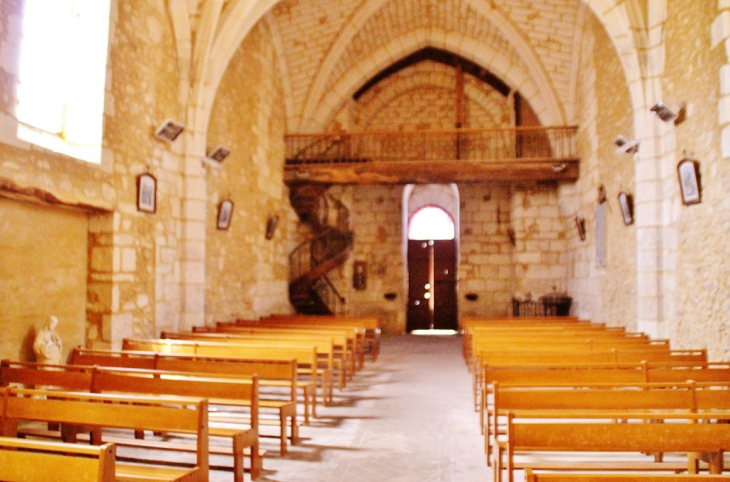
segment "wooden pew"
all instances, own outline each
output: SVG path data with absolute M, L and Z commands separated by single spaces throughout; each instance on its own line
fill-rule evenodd
M 113 444 L 103 444 L 99 446 L 82 446 L 53 442 L 0 437 L 0 480 L 10 482 L 115 482 L 116 448 Z
M 256 329 L 280 330 L 284 332 L 293 332 L 321 334 L 323 333 L 336 334 L 344 334 L 347 338 L 347 351 L 353 355 L 350 361 L 348 373 L 353 376 L 355 371 L 363 367 L 364 363 L 365 329 L 351 324 L 320 323 L 314 322 L 303 324 L 300 322 L 286 321 L 282 320 L 272 321 L 267 319 L 261 320 L 249 320 L 239 319 L 232 322 L 216 322 L 215 331 L 228 330 L 237 328 Z
M 671 471 L 682 470 L 675 464 L 648 462 L 613 462 L 609 464 L 593 462 L 582 464 L 572 461 L 536 462 L 516 463 L 514 457 L 517 452 L 531 453 L 536 452 L 593 452 L 602 453 L 633 452 L 637 453 L 676 452 L 688 454 L 684 469 L 695 475 L 698 470 L 696 453 L 710 453 L 710 474 L 722 474 L 722 453 L 730 449 L 730 425 L 722 423 L 697 423 L 708 415 L 653 411 L 647 414 L 636 411 L 591 412 L 563 411 L 560 416 L 564 420 L 553 421 L 539 420 L 557 418 L 554 410 L 543 413 L 531 411 L 528 418 L 521 418 L 512 411 L 507 416 L 507 436 L 505 440 L 495 441 L 493 450 L 494 481 L 502 481 L 502 471 L 506 470 L 506 482 L 513 482 L 515 470 L 525 468 L 557 470 L 584 470 L 605 471 L 613 468 L 618 470 Z M 649 420 L 672 421 L 672 423 L 612 423 L 614 419 L 644 421 Z M 716 412 L 712 417 L 725 420 L 730 418 L 730 412 Z
M 328 324 L 349 324 L 353 326 L 365 328 L 364 336 L 365 343 L 370 350 L 372 361 L 376 361 L 379 354 L 380 348 L 381 328 L 379 316 L 327 315 L 290 315 L 274 314 L 262 319 L 263 320 L 279 322 L 279 320 L 292 321 L 305 325 L 317 323 L 321 325 Z
M 221 325 L 214 327 L 194 327 L 193 333 L 197 335 L 202 334 L 216 334 L 220 336 L 236 336 L 242 338 L 284 340 L 288 339 L 299 340 L 330 340 L 334 350 L 333 354 L 335 365 L 335 369 L 339 384 L 339 389 L 343 389 L 348 378 L 352 378 L 355 374 L 357 354 L 353 350 L 355 333 L 336 329 L 310 329 L 275 327 Z
M 314 346 L 309 347 L 295 346 L 283 344 L 272 344 L 268 346 L 256 345 L 255 346 L 230 342 L 224 343 L 194 341 L 190 340 L 150 339 L 124 339 L 122 347 L 124 351 L 149 351 L 167 354 L 172 353 L 213 357 L 226 357 L 248 359 L 262 359 L 283 360 L 296 359 L 299 368 L 305 370 L 312 382 L 321 387 L 323 405 L 327 405 L 332 399 L 332 373 L 321 368 L 317 370 L 318 360 L 317 352 Z
M 537 346 L 530 352 L 480 352 L 481 368 L 475 370 L 473 376 L 473 390 L 475 407 L 479 406 L 484 380 L 484 366 L 497 367 L 501 366 L 510 367 L 539 367 L 585 365 L 603 364 L 607 366 L 611 364 L 627 364 L 645 362 L 655 363 L 657 367 L 674 365 L 683 366 L 697 366 L 707 363 L 707 350 L 668 350 L 661 347 L 655 348 L 613 348 L 595 351 L 587 350 L 581 351 L 568 349 L 563 353 L 539 351 Z M 659 381 L 671 381 L 673 380 L 655 380 Z M 674 381 L 684 381 L 675 379 Z
M 527 367 L 523 366 L 493 366 L 485 365 L 480 403 L 481 423 L 486 423 L 489 408 L 487 401 L 491 393 L 491 387 L 496 383 L 503 385 L 545 387 L 564 385 L 594 386 L 602 384 L 617 384 L 676 383 L 699 380 L 711 384 L 730 383 L 730 364 L 679 364 L 656 362 L 643 362 L 630 364 L 599 364 L 540 366 Z
M 234 481 L 243 482 L 243 460 L 247 448 L 250 454 L 252 478 L 257 478 L 262 468 L 262 455 L 259 449 L 258 436 L 259 417 L 258 382 L 257 377 L 233 377 L 214 379 L 208 374 L 201 376 L 185 376 L 189 373 L 122 368 L 104 368 L 84 366 L 52 365 L 49 370 L 43 365 L 26 362 L 11 362 L 5 359 L 0 366 L 0 381 L 7 384 L 31 385 L 40 380 L 45 387 L 46 374 L 50 374 L 55 388 L 89 391 L 95 393 L 107 392 L 152 395 L 175 395 L 210 399 L 213 403 L 245 406 L 249 412 L 248 418 L 238 420 L 239 426 L 232 428 L 217 425 L 209 418 L 209 432 L 211 436 L 231 439 L 231 447 L 209 446 L 209 452 L 233 456 Z M 148 443 L 123 439 L 111 439 L 119 445 L 145 445 L 153 449 L 161 444 L 154 442 Z M 189 444 L 177 444 L 165 443 L 162 448 L 180 451 L 195 451 L 195 447 Z M 282 436 L 286 447 L 286 415 L 291 415 L 292 408 L 279 411 L 279 418 L 284 420 Z M 136 435 L 141 439 L 143 430 L 139 430 Z
M 316 393 L 314 383 L 297 380 L 297 364 L 295 359 L 287 360 L 261 360 L 234 358 L 221 358 L 176 354 L 165 354 L 143 351 L 122 351 L 75 348 L 71 354 L 71 363 L 77 365 L 132 368 L 226 375 L 258 376 L 260 389 L 259 393 L 260 407 L 271 405 L 265 387 L 278 387 L 288 389 L 291 402 L 298 403 L 297 389 L 301 389 L 303 394 L 304 424 L 310 424 L 310 413 L 316 417 Z
M 730 482 L 730 476 L 713 474 L 712 475 L 700 474 L 622 474 L 616 473 L 608 474 L 604 473 L 592 474 L 545 473 L 534 473 L 532 468 L 525 469 L 526 482 L 609 482 L 613 481 L 620 482 Z
M 493 439 L 505 432 L 500 429 L 499 421 L 509 412 L 536 410 L 543 412 L 551 410 L 680 410 L 696 413 L 699 407 L 696 399 L 694 382 L 685 382 L 665 384 L 616 384 L 598 383 L 594 385 L 568 385 L 549 387 L 503 386 L 498 382 L 494 382 L 492 388 L 492 409 L 487 412 L 487 418 L 484 422 L 485 448 L 489 464 Z M 720 399 L 712 401 L 708 399 L 700 406 L 704 410 L 712 408 L 730 410 L 730 404 Z M 723 390 L 725 396 L 729 391 Z
M 284 343 L 292 345 L 301 345 L 306 346 L 314 344 L 321 364 L 333 374 L 333 378 L 337 378 L 339 391 L 344 389 L 348 378 L 347 367 L 348 363 L 352 363 L 352 354 L 348 351 L 346 338 L 344 334 L 330 333 L 293 333 L 289 332 L 273 333 L 262 333 L 250 331 L 246 328 L 234 328 L 229 329 L 222 329 L 222 331 L 194 332 L 161 332 L 160 339 L 191 340 L 253 344 L 275 344 Z M 237 333 L 237 329 L 244 330 Z
M 18 437 L 18 421 L 36 421 L 62 424 L 62 433 L 65 443 L 74 442 L 83 427 L 92 427 L 98 433 L 97 429 L 110 428 L 137 430 L 143 428 L 159 432 L 182 433 L 194 435 L 196 460 L 194 468 L 161 467 L 147 463 L 141 464 L 116 463 L 116 481 L 127 482 L 145 480 L 190 482 L 209 481 L 208 438 L 208 402 L 204 399 L 176 397 L 151 397 L 103 395 L 86 393 L 6 388 L 2 390 L 3 402 L 3 416 L 0 427 L 0 436 Z M 94 444 L 103 443 L 95 437 Z
M 209 404 L 248 408 L 246 416 L 233 419 L 218 420 L 215 415 L 209 415 L 209 435 L 227 438 L 232 440 L 231 450 L 221 448 L 213 453 L 233 455 L 234 482 L 243 482 L 244 465 L 243 467 L 244 449 L 249 448 L 250 454 L 251 478 L 256 479 L 260 473 L 262 462 L 259 447 L 259 415 L 258 382 L 257 377 L 219 378 L 211 378 L 210 373 L 203 376 L 186 376 L 191 374 L 184 372 L 154 371 L 134 369 L 96 368 L 93 372 L 91 391 L 95 393 L 127 393 L 134 394 L 195 397 L 206 398 Z M 280 410 L 281 440 L 281 453 L 285 454 L 287 450 L 286 425 L 292 409 L 288 411 Z M 127 441 L 119 439 L 112 440 L 121 446 Z M 184 451 L 190 444 L 180 444 L 178 448 Z M 136 440 L 130 445 L 138 445 L 142 443 Z

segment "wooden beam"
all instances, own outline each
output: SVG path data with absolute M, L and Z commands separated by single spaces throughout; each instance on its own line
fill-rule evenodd
M 488 161 L 425 161 L 371 162 L 328 164 L 290 165 L 285 167 L 284 179 L 287 184 L 308 183 L 347 184 L 410 184 L 463 182 L 539 180 L 544 181 L 574 181 L 578 179 L 580 162 L 576 159 L 563 160 L 547 159 L 508 159 L 510 160 Z

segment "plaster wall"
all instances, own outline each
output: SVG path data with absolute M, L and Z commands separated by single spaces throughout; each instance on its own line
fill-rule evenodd
M 62 210 L 49 208 L 40 204 L 0 198 L 0 269 L 0 330 L 0 358 L 29 361 L 36 359 L 32 347 L 36 332 L 52 314 L 60 320 L 56 330 L 63 342 L 62 359 L 66 359 L 72 347 L 85 344 L 88 215 L 80 210 Z

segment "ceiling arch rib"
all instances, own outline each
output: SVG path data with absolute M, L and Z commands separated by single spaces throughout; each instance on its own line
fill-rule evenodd
M 509 95 L 510 89 L 503 81 L 483 67 L 478 65 L 459 55 L 440 49 L 432 47 L 426 47 L 415 52 L 392 64 L 364 83 L 364 85 L 353 94 L 353 98 L 357 100 L 366 92 L 380 81 L 402 70 L 425 60 L 429 60 L 453 67 L 461 67 L 464 72 L 473 76 L 490 85 L 504 96 Z
M 192 106 L 194 129 L 197 134 L 194 149 L 196 154 L 205 154 L 205 137 L 217 89 L 232 57 L 246 36 L 264 15 L 276 4 L 279 0 L 231 0 L 225 7 L 225 11 L 218 23 L 219 27 L 216 31 L 204 61 L 198 62 L 195 66 L 199 69 L 194 77 Z
M 546 84 L 538 84 L 530 71 L 524 69 L 502 53 L 489 46 L 472 39 L 468 39 L 435 29 L 424 29 L 417 35 L 410 34 L 395 38 L 360 62 L 357 70 L 351 70 L 328 89 L 313 112 L 304 112 L 304 122 L 300 130 L 304 132 L 316 132 L 323 129 L 343 104 L 362 84 L 362 77 L 371 78 L 384 69 L 394 61 L 422 48 L 433 46 L 459 53 L 476 64 L 489 66 L 492 71 L 514 90 L 520 92 L 530 103 L 543 125 L 563 125 L 563 115 L 553 90 Z

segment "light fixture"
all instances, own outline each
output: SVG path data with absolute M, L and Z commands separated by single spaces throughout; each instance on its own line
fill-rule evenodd
M 177 122 L 170 119 L 167 119 L 157 130 L 155 134 L 158 139 L 168 142 L 172 142 L 177 139 L 180 134 L 185 130 L 185 126 Z
M 216 168 L 220 168 L 224 160 L 231 154 L 231 150 L 225 146 L 219 144 L 218 146 L 209 152 L 208 152 L 207 156 L 202 159 L 203 163 Z
M 663 122 L 673 122 L 677 125 L 684 121 L 686 113 L 686 105 L 683 103 L 676 107 L 669 107 L 660 101 L 649 109 L 656 114 Z
M 633 154 L 639 151 L 639 141 L 633 140 L 628 139 L 621 135 L 618 135 L 614 143 L 617 147 L 615 151 L 616 154 L 626 153 L 627 154 Z

